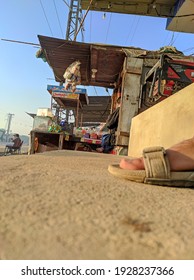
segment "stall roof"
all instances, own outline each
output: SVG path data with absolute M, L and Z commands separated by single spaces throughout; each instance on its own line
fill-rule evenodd
M 76 89 L 75 93 L 73 93 L 70 91 L 66 90 L 64 86 L 48 85 L 47 84 L 47 89 L 48 91 L 54 99 L 61 107 L 71 109 L 71 108 L 73 109 L 77 107 L 77 101 L 79 98 L 79 107 L 81 107 L 81 109 L 84 104 L 88 104 L 88 96 L 86 92 L 86 89 L 78 88 Z
M 82 109 L 80 109 L 79 119 L 79 123 L 80 125 L 82 120 L 82 124 L 101 123 L 106 121 L 110 113 L 111 107 L 111 96 L 88 96 L 88 100 L 89 104 L 84 103 Z M 34 118 L 37 115 L 34 113 L 30 113 L 26 112 L 30 117 Z M 57 103 L 59 104 L 60 99 L 61 98 L 57 99 Z M 72 107 L 70 108 L 74 109 L 74 107 Z M 75 104 L 76 103 L 72 104 L 75 105 Z M 61 106 L 64 107 L 64 106 L 65 105 Z M 82 117 L 81 115 L 82 113 Z
M 126 55 L 123 47 L 118 46 L 95 44 L 83 43 L 48 37 L 38 35 L 41 47 L 45 55 L 47 61 L 53 70 L 56 81 L 62 83 L 66 82 L 63 75 L 68 66 L 75 61 L 78 60 L 81 62 L 80 72 L 81 70 L 81 85 L 85 85 L 98 86 L 109 88 L 114 88 L 114 84 L 118 77 L 123 65 L 124 59 Z M 139 48 L 132 48 L 124 48 L 130 50 L 138 50 L 145 51 Z
M 89 100 L 89 104 L 88 105 L 84 105 L 82 110 L 79 111 L 82 113 L 82 123 L 90 123 L 92 122 L 97 123 L 106 122 L 107 119 L 110 113 L 111 107 L 111 96 L 88 96 Z
M 70 92 L 66 90 L 63 86 L 47 85 L 47 89 L 48 91 L 59 105 L 63 108 L 66 109 L 72 109 L 72 110 L 77 108 L 77 100 L 76 95 L 77 97 L 79 96 L 80 103 L 79 104 L 79 122 L 86 123 L 97 123 L 106 122 L 107 117 L 110 113 L 111 105 L 111 96 L 88 96 L 85 89 L 80 88 L 77 88 L 75 93 Z
M 194 33 L 193 25 L 194 15 L 194 9 L 193 0 L 124 0 L 126 1 L 120 0 L 113 0 L 115 1 L 109 0 L 81 0 L 81 6 L 83 10 L 91 10 L 96 11 L 126 14 L 130 14 L 146 16 L 151 16 L 161 18 L 167 18 L 166 29 L 169 30 L 179 32 Z
M 162 17 L 166 18 L 172 15 L 173 9 L 174 6 L 177 1 L 178 0 L 133 0 L 129 1 L 117 0 L 112 1 L 110 0 L 93 0 L 90 6 L 90 0 L 81 0 L 81 6 L 83 10 L 87 10 L 89 6 L 90 11 L 91 10 L 98 11 L 110 12 L 126 14 L 132 14 L 149 16 Z
M 36 115 L 35 113 L 30 113 L 26 112 L 30 117 L 34 118 Z

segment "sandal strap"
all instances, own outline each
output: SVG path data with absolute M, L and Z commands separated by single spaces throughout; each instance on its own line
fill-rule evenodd
M 162 147 L 156 147 L 158 146 L 154 147 L 146 148 L 143 150 L 143 156 L 146 174 L 146 177 L 149 178 L 156 178 L 169 179 L 170 177 L 170 166 L 166 153 L 165 149 Z

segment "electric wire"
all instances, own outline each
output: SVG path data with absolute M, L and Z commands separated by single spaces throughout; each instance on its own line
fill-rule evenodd
M 68 3 L 64 0 L 63 1 L 70 10 L 71 10 L 71 9 Z
M 172 36 L 170 42 L 169 41 L 169 46 L 172 46 L 172 43 L 174 39 L 174 36 L 175 32 L 172 32 Z
M 89 38 L 90 42 L 91 42 L 92 28 L 92 10 L 90 13 L 90 25 Z
M 98 96 L 97 91 L 94 85 L 94 91 L 95 89 L 96 96 Z
M 53 2 L 55 9 L 58 21 L 60 28 L 63 39 L 64 37 L 64 36 L 62 28 L 59 17 L 57 9 L 55 0 L 53 0 Z
M 107 91 L 108 96 L 110 96 L 110 94 L 108 90 L 108 88 L 105 88 L 106 93 Z
M 46 13 L 41 0 L 39 0 L 44 14 L 46 21 L 50 30 L 52 37 L 53 35 L 53 33 L 50 25 L 48 19 L 46 15 Z
M 134 16 L 133 19 L 132 24 L 130 26 L 129 30 L 126 41 L 125 40 L 125 45 L 126 45 L 129 38 L 131 32 L 134 24 L 135 22 L 136 16 Z
M 173 34 L 170 44 L 171 43 L 170 45 L 172 46 L 175 42 L 176 41 L 178 36 L 180 35 L 178 34 L 177 34 L 175 39 L 175 35 L 174 37 L 175 33 L 174 31 Z M 176 18 L 175 23 L 176 29 L 174 30 L 178 30 L 178 21 Z
M 108 102 L 106 107 L 104 111 L 101 115 L 102 118 L 108 111 L 109 107 L 111 104 L 111 100 L 110 98 L 109 102 Z M 109 96 L 110 96 L 110 95 L 109 94 Z M 109 113 L 110 113 L 110 112 L 109 111 Z
M 137 22 L 135 27 L 134 30 L 134 31 L 131 38 L 130 43 L 131 45 L 133 40 L 133 39 L 136 32 L 137 28 L 139 24 L 140 18 L 140 16 L 138 16 Z
M 194 47 L 190 47 L 192 48 L 189 48 L 185 50 L 182 51 L 184 52 L 188 52 L 194 49 Z
M 163 41 L 163 46 L 165 46 L 165 42 L 169 41 L 168 40 L 168 38 L 170 34 L 170 32 L 168 32 L 167 35 L 166 35 L 164 40 Z
M 179 32 L 177 35 L 176 33 L 176 36 L 173 41 L 172 44 L 173 46 L 175 42 L 179 36 Z
M 105 43 L 107 43 L 108 34 L 110 29 L 110 26 L 112 18 L 112 14 L 111 12 L 109 20 L 108 27 L 106 35 Z

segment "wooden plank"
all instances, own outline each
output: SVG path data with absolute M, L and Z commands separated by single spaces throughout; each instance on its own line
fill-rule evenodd
M 63 149 L 63 145 L 64 135 L 61 133 L 59 136 L 59 142 L 58 149 L 61 150 Z
M 34 146 L 35 140 L 35 133 L 36 132 L 32 131 L 30 133 L 30 154 L 34 154 L 35 152 Z
M 127 70 L 131 68 L 140 70 L 143 66 L 143 59 L 139 58 L 127 57 L 124 64 L 124 69 L 123 73 L 124 73 L 122 81 L 122 95 L 120 111 L 119 116 L 119 121 L 117 131 L 116 145 L 124 145 L 128 146 L 129 140 L 130 129 L 131 125 L 131 121 L 134 116 L 138 114 L 138 106 L 140 91 L 141 83 L 140 85 L 141 75 L 134 73 L 128 73 Z

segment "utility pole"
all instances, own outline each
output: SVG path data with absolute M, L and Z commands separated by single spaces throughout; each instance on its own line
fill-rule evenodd
M 83 16 L 81 8 L 81 0 L 71 0 L 69 10 L 68 20 L 67 24 L 66 35 L 66 40 L 70 40 L 71 41 L 75 40 L 77 33 L 79 27 L 78 24 L 80 25 L 83 18 Z M 82 42 L 84 42 L 84 36 L 83 31 L 84 33 L 84 28 L 82 24 L 81 30 L 82 38 Z
M 72 41 L 76 40 L 78 30 L 83 18 L 83 16 L 81 8 L 81 0 L 71 0 L 69 7 L 68 22 L 67 21 L 66 36 L 66 40 Z M 61 114 L 62 114 L 64 110 L 61 110 L 60 106 L 56 103 L 52 97 L 51 98 L 51 106 L 52 112 L 54 108 L 55 110 L 55 117 L 56 117 L 58 121 Z M 70 111 L 69 109 L 65 109 L 65 119 L 67 122 L 69 121 Z M 80 29 L 82 38 L 82 42 L 84 42 L 84 29 L 83 24 L 82 24 Z M 63 86 L 63 83 L 60 83 L 60 86 Z M 74 116 L 74 112 L 72 110 L 72 112 Z
M 83 16 L 81 8 L 81 0 L 71 0 L 69 10 L 68 20 L 67 24 L 66 35 L 66 40 L 73 41 L 77 40 L 76 39 L 77 33 L 79 28 L 78 23 L 80 26 L 83 18 Z M 70 111 L 69 109 L 66 109 L 66 120 L 68 123 L 69 119 Z M 81 28 L 82 42 L 84 42 L 84 28 L 82 24 Z M 74 112 L 72 110 L 72 112 L 74 116 Z
M 5 128 L 6 130 L 6 143 L 8 141 L 9 133 L 10 135 L 10 130 L 12 119 L 14 115 L 15 114 L 8 113 L 7 118 L 7 128 Z

